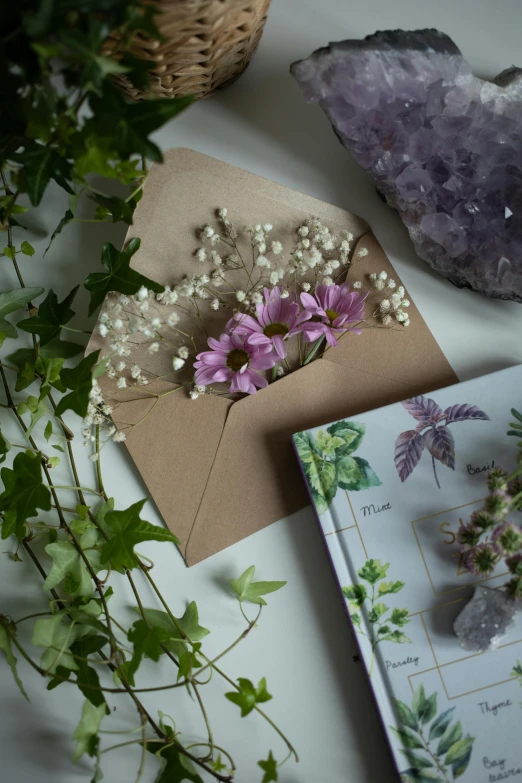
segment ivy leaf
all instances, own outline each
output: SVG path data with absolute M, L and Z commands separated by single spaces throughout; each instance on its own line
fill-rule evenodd
M 158 752 L 158 744 L 152 743 L 147 743 L 147 750 L 152 753 L 165 762 L 163 767 L 159 775 L 156 779 L 155 783 L 181 783 L 186 780 L 192 783 L 203 783 L 202 779 L 197 773 L 191 764 L 190 770 L 187 763 L 191 759 L 186 759 L 178 748 L 174 745 L 167 746 L 165 749 L 161 748 Z
M 71 320 L 75 313 L 70 306 L 75 297 L 79 287 L 77 285 L 60 304 L 54 291 L 50 289 L 48 294 L 44 300 L 40 305 L 36 316 L 23 320 L 18 323 L 18 327 L 27 332 L 40 336 L 40 345 L 43 346 L 60 336 L 62 326 L 66 324 Z
M 4 343 L 5 338 L 17 338 L 17 331 L 15 326 L 5 319 L 6 315 L 16 311 L 36 298 L 44 292 L 44 288 L 34 287 L 32 288 L 19 288 L 0 294 L 0 345 Z
M 357 585 L 343 587 L 342 590 L 344 597 L 353 602 L 358 606 L 362 606 L 367 596 L 367 591 L 364 585 L 357 584 Z
M 402 609 L 394 608 L 389 619 L 389 622 L 400 627 L 402 627 L 410 622 L 408 618 L 409 613 L 408 609 Z
M 453 713 L 455 709 L 455 707 L 448 709 L 439 715 L 435 721 L 431 724 L 429 735 L 429 740 L 437 739 L 443 735 L 451 722 Z
M 12 444 L 8 441 L 0 430 L 0 464 L 4 462 L 6 458 L 7 454 L 12 448 Z
M 229 692 L 225 693 L 226 698 L 240 707 L 241 711 L 241 717 L 244 717 L 252 711 L 257 703 L 262 703 L 271 699 L 272 697 L 268 692 L 266 688 L 266 679 L 262 677 L 256 688 L 248 678 L 238 678 L 239 687 L 238 691 Z
M 36 515 L 39 509 L 48 511 L 51 507 L 49 490 L 42 482 L 41 462 L 39 458 L 20 451 L 14 460 L 12 469 L 5 467 L 1 469 L 0 473 L 4 486 L 4 490 L 0 496 L 0 511 L 4 511 L 4 520 L 2 528 L 2 538 L 4 539 L 14 532 L 20 537 L 24 536 L 24 525 L 27 519 Z
M 105 524 L 107 531 L 111 537 L 103 546 L 101 552 L 101 563 L 110 563 L 113 569 L 123 573 L 125 569 L 131 569 L 139 565 L 139 561 L 133 550 L 134 546 L 140 542 L 149 540 L 168 541 L 178 544 L 178 539 L 169 531 L 162 527 L 154 525 L 141 519 L 139 515 L 146 501 L 145 499 L 132 505 L 127 509 L 122 511 L 110 511 L 105 514 Z
M 51 148 L 37 144 L 35 150 L 25 151 L 23 155 L 24 189 L 28 194 L 32 205 L 37 207 L 42 198 L 46 188 L 54 173 L 53 158 L 53 152 Z
M 72 595 L 91 596 L 94 588 L 90 573 L 84 561 L 74 545 L 69 540 L 61 540 L 45 546 L 45 550 L 53 562 L 52 567 L 44 583 L 44 590 L 50 590 L 62 582 L 65 578 L 69 577 L 69 584 L 74 586 L 73 590 L 69 591 Z M 79 542 L 94 571 L 98 572 L 101 568 L 100 557 L 98 550 L 91 548 L 96 546 L 99 536 L 96 528 L 90 528 L 83 533 Z
M 104 246 L 102 252 L 102 263 L 106 271 L 101 273 L 91 273 L 85 281 L 84 285 L 91 295 L 91 299 L 89 307 L 89 315 L 92 315 L 103 302 L 108 293 L 114 291 L 128 295 L 134 294 L 143 286 L 160 294 L 165 288 L 130 268 L 130 260 L 140 247 L 140 239 L 136 238 L 131 240 L 127 247 L 121 251 L 117 250 L 109 241 Z
M 41 657 L 41 667 L 49 673 L 55 673 L 59 665 L 73 671 L 78 670 L 78 666 L 71 653 L 70 647 L 79 636 L 86 631 L 78 625 L 64 624 L 64 614 L 57 614 L 49 618 L 39 618 L 35 623 L 33 631 L 32 645 L 46 648 Z
M 270 749 L 268 757 L 265 761 L 261 760 L 257 762 L 258 766 L 265 772 L 262 779 L 262 783 L 270 783 L 278 780 L 277 763 Z
M 90 655 L 99 651 L 109 643 L 109 638 L 99 635 L 87 636 L 76 641 L 71 647 L 71 652 L 79 658 L 75 658 L 78 668 L 76 672 L 78 687 L 85 697 L 96 707 L 104 704 L 108 714 L 108 707 L 103 693 L 100 689 L 100 683 L 98 674 L 95 668 L 89 665 L 85 659 Z M 83 687 L 90 685 L 94 687 Z
M 251 566 L 237 579 L 232 579 L 230 583 L 233 590 L 239 602 L 246 601 L 259 605 L 266 605 L 266 601 L 261 596 L 277 591 L 286 585 L 287 581 L 265 581 L 253 582 L 252 580 L 255 573 L 255 566 Z
M 447 753 L 451 747 L 461 739 L 463 735 L 462 724 L 459 721 L 448 726 L 441 738 L 438 745 L 436 753 L 437 756 L 441 756 Z
M 110 213 L 113 224 L 121 220 L 130 225 L 133 223 L 133 213 L 135 205 L 121 198 L 114 196 L 106 196 L 99 194 L 93 194 L 88 197 L 104 209 L 106 215 Z
M 73 734 L 73 738 L 77 741 L 76 747 L 73 756 L 73 761 L 77 762 L 84 753 L 88 753 L 89 756 L 97 756 L 99 740 L 98 733 L 101 722 L 106 713 L 106 708 L 105 703 L 95 707 L 87 698 L 83 705 L 81 718 Z
M 93 373 L 93 368 L 97 361 L 99 354 L 99 350 L 83 358 L 75 368 L 69 369 L 62 369 L 60 375 L 60 379 L 64 386 L 72 391 L 61 399 L 58 404 L 55 412 L 57 416 L 61 416 L 66 410 L 72 410 L 82 418 L 86 415 L 89 402 L 89 395 L 92 389 Z
M 16 664 L 17 663 L 17 659 L 12 651 L 10 637 L 4 625 L 0 623 L 0 648 L 4 653 L 6 657 L 7 663 L 9 665 L 15 681 L 20 691 L 27 701 L 30 701 L 28 696 L 18 675 Z
M 358 572 L 359 577 L 373 585 L 382 579 L 384 579 L 387 573 L 390 564 L 388 563 L 382 565 L 380 560 L 369 559 L 365 564 Z
M 35 251 L 31 244 L 28 242 L 24 240 L 22 243 L 20 248 L 21 252 L 25 255 L 30 256 L 34 255 Z
M 336 456 L 347 456 L 357 450 L 361 444 L 365 433 L 365 426 L 359 423 L 350 421 L 340 421 L 335 423 L 327 428 L 328 433 L 342 439 L 343 444 L 336 449 Z
M 58 234 L 60 234 L 64 227 L 70 222 L 74 219 L 74 214 L 69 208 L 61 219 L 57 226 L 54 230 L 51 236 L 49 243 L 46 248 L 43 255 L 45 256 L 54 240 Z
M 122 665 L 130 684 L 135 686 L 134 676 L 143 658 L 146 657 L 158 662 L 160 656 L 163 652 L 161 645 L 165 642 L 169 640 L 170 636 L 168 632 L 160 626 L 152 626 L 143 619 L 135 622 L 128 633 L 128 639 L 133 643 L 133 655 L 131 660 Z
M 174 623 L 167 613 L 161 610 L 151 609 L 144 608 L 144 613 L 147 620 L 152 626 L 160 627 L 168 633 L 168 638 L 164 646 L 171 652 L 180 657 L 186 650 L 186 639 L 193 643 L 197 643 L 211 632 L 207 629 L 199 624 L 199 616 L 196 602 L 192 601 L 188 606 L 184 614 L 181 618 L 175 618 L 177 624 Z M 134 609 L 141 614 L 141 610 L 137 607 Z
M 341 488 L 351 491 L 358 491 L 381 485 L 382 483 L 367 461 L 359 457 L 346 456 L 336 461 L 338 483 Z

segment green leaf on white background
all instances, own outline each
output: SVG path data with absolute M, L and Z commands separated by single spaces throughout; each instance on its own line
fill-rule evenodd
M 35 287 L 31 288 L 19 288 L 4 293 L 0 293 L 0 345 L 3 343 L 6 337 L 13 338 L 17 338 L 17 331 L 14 325 L 5 319 L 6 315 L 16 311 L 33 300 L 38 297 L 44 292 L 44 288 Z
M 10 637 L 5 627 L 0 623 L 0 648 L 5 654 L 7 662 L 10 668 L 16 683 L 23 696 L 29 701 L 29 698 L 18 675 L 16 664 L 17 663 L 17 659 L 12 651 Z
M 78 666 L 71 653 L 70 648 L 74 641 L 86 631 L 79 626 L 71 623 L 64 623 L 64 614 L 58 614 L 48 618 L 39 618 L 35 623 L 33 631 L 32 644 L 37 647 L 42 647 L 46 648 L 42 655 L 40 664 L 43 669 L 50 673 L 55 673 L 58 666 L 64 667 L 70 670 L 77 670 Z
M 286 585 L 287 581 L 264 581 L 252 582 L 255 572 L 255 566 L 251 566 L 237 579 L 232 579 L 230 583 L 232 588 L 236 594 L 237 599 L 241 602 L 246 601 L 259 605 L 266 605 L 266 601 L 261 596 L 277 591 Z
M 239 690 L 225 693 L 226 698 L 240 707 L 241 713 L 241 717 L 248 715 L 254 708 L 256 704 L 265 702 L 272 699 L 272 695 L 268 693 L 266 686 L 266 680 L 263 676 L 256 687 L 248 678 L 238 678 Z
M 105 703 L 95 707 L 90 701 L 86 699 L 83 705 L 81 718 L 74 732 L 73 737 L 77 742 L 72 761 L 77 762 L 82 755 L 86 753 L 90 756 L 96 756 L 98 752 L 98 743 L 99 745 L 98 733 L 102 719 L 106 714 L 106 708 Z

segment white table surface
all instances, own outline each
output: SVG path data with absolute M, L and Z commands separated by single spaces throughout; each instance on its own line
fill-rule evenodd
M 522 3 L 518 0 L 395 0 L 366 0 L 357 4 L 340 0 L 273 0 L 265 32 L 251 67 L 235 85 L 198 104 L 156 134 L 161 147 L 188 146 L 362 215 L 371 225 L 460 379 L 466 379 L 522 361 L 522 306 L 455 289 L 417 258 L 399 217 L 379 199 L 369 181 L 337 141 L 319 107 L 307 105 L 288 71 L 289 64 L 332 40 L 362 37 L 379 29 L 436 27 L 452 36 L 478 75 L 490 79 L 511 63 L 521 64 Z M 351 660 L 355 649 L 311 510 L 307 508 L 188 570 L 171 547 L 152 543 L 139 549 L 156 561 L 155 576 L 176 613 L 182 614 L 187 599 L 199 602 L 201 623 L 210 628 L 209 650 L 216 653 L 243 630 L 235 601 L 222 589 L 228 578 L 255 562 L 259 579 L 288 579 L 288 586 L 271 598 L 258 627 L 222 664 L 233 677 L 246 676 L 255 681 L 265 675 L 274 698 L 266 709 L 293 741 L 302 759 L 298 766 L 289 761 L 280 772 L 281 783 L 390 783 L 396 779 L 362 668 Z M 64 685 L 48 694 L 40 677 L 21 662 L 20 672 L 31 697 L 31 705 L 22 700 L 5 665 L 0 667 L 0 721 L 1 779 L 18 783 L 78 783 L 90 780 L 90 761 L 72 765 L 72 734 L 83 700 L 77 689 Z M 52 286 L 62 295 L 98 265 L 102 241 L 122 242 L 123 228 L 84 224 L 68 226 L 56 242 L 44 265 L 33 260 L 23 262 L 28 284 Z M 234 752 L 238 765 L 238 783 L 257 783 L 263 775 L 255 763 L 271 749 L 279 760 L 285 755 L 282 743 L 256 713 L 239 720 L 237 707 L 223 698 L 225 687 L 217 678 L 206 690 L 217 741 Z M 31 563 L 15 564 L 2 554 L 0 578 L 1 611 L 15 616 L 30 613 L 42 600 L 41 585 Z M 125 449 L 112 444 L 102 453 L 106 482 L 121 509 L 147 494 Z M 159 698 L 145 700 L 151 711 L 159 708 L 175 716 L 184 741 L 204 735 L 198 710 L 178 691 L 164 691 Z M 106 783 L 135 780 L 139 751 L 126 749 L 103 757 Z M 61 193 L 49 189 L 38 219 L 40 228 L 52 230 L 67 207 Z M 143 665 L 143 683 L 172 682 L 167 663 Z M 117 702 L 116 728 L 135 725 L 135 711 L 125 695 Z M 81 458 L 83 476 L 92 468 L 84 453 Z M 153 762 L 147 766 L 143 781 L 153 780 Z M 160 521 L 151 505 L 144 518 Z M 77 301 L 84 313 L 87 299 L 85 290 Z M 145 602 L 154 607 L 154 597 L 144 588 Z M 36 242 L 38 251 L 46 245 L 44 236 Z

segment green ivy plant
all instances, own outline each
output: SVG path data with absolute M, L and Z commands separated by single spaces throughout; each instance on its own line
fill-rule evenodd
M 329 426 L 326 431 L 319 430 L 315 437 L 311 432 L 303 431 L 294 435 L 294 444 L 306 478 L 313 501 L 318 513 L 322 514 L 328 509 L 339 488 L 350 491 L 359 491 L 382 485 L 379 478 L 366 460 L 359 456 L 351 456 L 360 446 L 364 438 L 365 428 L 363 424 L 352 421 L 339 421 Z
M 454 706 L 437 715 L 437 695 L 436 691 L 427 698 L 422 683 L 414 693 L 410 707 L 400 700 L 394 700 L 399 728 L 391 727 L 402 745 L 401 751 L 406 758 L 409 768 L 400 774 L 403 783 L 451 783 L 463 775 L 468 767 L 471 758 L 474 740 L 469 734 L 465 735 L 460 721 L 454 721 Z
M 202 782 L 202 773 L 222 782 L 235 780 L 236 765 L 231 751 L 220 745 L 205 708 L 204 689 L 226 683 L 226 699 L 239 707 L 238 718 L 253 713 L 270 723 L 288 756 L 298 757 L 292 745 L 260 705 L 271 699 L 264 677 L 256 686 L 247 677 L 232 678 L 223 670 L 221 658 L 252 632 L 266 603 L 264 596 L 282 587 L 285 582 L 254 581 L 254 566 L 230 583 L 246 625 L 221 654 L 209 656 L 203 646 L 210 631 L 199 622 L 199 607 L 191 600 L 180 617 L 171 610 L 153 578 L 153 564 L 135 548 L 145 541 L 159 541 L 170 547 L 178 541 L 171 532 L 144 519 L 145 499 L 126 508 L 118 508 L 104 486 L 99 431 L 96 436 L 92 481 L 80 479 L 75 435 L 63 417 L 86 416 L 93 381 L 105 370 L 95 351 L 72 366 L 69 361 L 83 351 L 84 330 L 75 325 L 75 300 L 81 281 L 65 296 L 27 284 L 36 263 L 44 263 L 31 244 L 32 211 L 40 205 L 51 183 L 67 193 L 68 207 L 50 234 L 48 246 L 73 222 L 130 224 L 147 177 L 148 161 L 162 162 L 162 153 L 149 135 L 188 106 L 192 99 L 127 101 L 113 84 L 112 75 L 125 73 L 131 82 L 147 90 L 150 62 L 141 61 L 131 52 L 134 35 L 143 32 L 160 39 L 154 20 L 155 6 L 136 0 L 24 0 L 4 6 L 0 34 L 0 229 L 3 234 L 4 281 L 0 293 L 0 407 L 3 411 L 0 433 L 0 534 L 13 561 L 30 560 L 43 589 L 42 603 L 25 616 L 13 618 L 0 606 L 0 650 L 24 698 L 31 697 L 21 680 L 20 658 L 47 681 L 47 689 L 78 687 L 85 701 L 74 734 L 74 761 L 87 756 L 93 758 L 93 783 L 102 780 L 101 754 L 134 744 L 140 749 L 139 782 L 148 759 L 159 768 L 157 783 Z M 90 295 L 89 316 L 94 315 L 108 292 L 135 294 L 142 285 L 159 293 L 163 287 L 130 269 L 131 258 L 140 245 L 136 238 L 123 251 L 106 242 L 100 261 L 82 283 Z M 142 694 L 170 690 L 175 711 L 178 689 L 187 690 L 201 716 L 202 741 L 187 744 L 177 726 L 183 723 L 183 714 L 171 717 L 145 707 Z M 136 707 L 136 723 L 127 740 L 108 746 L 105 737 L 115 703 L 123 695 Z M 153 687 L 143 687 L 142 663 L 168 658 L 173 668 L 172 680 Z M 127 624 L 113 607 L 112 597 L 124 580 L 135 598 L 133 619 Z M 264 782 L 277 780 L 280 764 L 271 751 L 258 762 Z M 157 606 L 147 608 L 140 594 L 142 583 L 157 596 Z M 7 285 L 7 264 L 14 270 L 19 286 Z M 56 479 L 57 471 L 70 471 L 72 478 L 66 485 Z M 253 619 L 244 608 L 249 604 L 259 607 Z M 253 780 L 252 773 L 242 772 L 242 779 Z M 223 711 L 232 709 L 223 698 Z
M 342 592 L 348 603 L 348 607 L 351 619 L 357 634 L 367 638 L 371 645 L 372 655 L 368 676 L 372 676 L 375 657 L 375 651 L 378 645 L 384 642 L 403 643 L 411 643 L 411 639 L 407 637 L 401 629 L 410 622 L 408 609 L 402 608 L 395 608 L 390 612 L 390 608 L 382 601 L 382 597 L 400 592 L 406 584 L 400 581 L 385 582 L 390 563 L 382 564 L 380 560 L 369 559 L 358 571 L 359 578 L 369 584 L 369 589 L 362 583 L 343 587 Z M 364 606 L 366 622 L 363 623 L 362 610 Z

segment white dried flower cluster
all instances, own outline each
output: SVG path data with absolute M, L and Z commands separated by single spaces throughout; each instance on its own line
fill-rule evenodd
M 410 306 L 410 302 L 406 297 L 406 293 L 403 286 L 397 286 L 395 280 L 391 279 L 385 271 L 378 273 L 373 273 L 368 276 L 375 295 L 380 294 L 385 294 L 384 298 L 380 300 L 377 308 L 375 314 L 385 326 L 391 326 L 395 321 L 406 327 L 410 325 L 409 315 L 405 310 Z
M 88 404 L 87 413 L 82 422 L 81 431 L 84 445 L 90 445 L 96 440 L 95 428 L 99 427 L 106 437 L 118 442 L 125 440 L 125 434 L 117 429 L 110 418 L 113 409 L 104 401 L 101 389 L 97 380 L 93 378 Z M 90 457 L 91 461 L 96 461 L 98 454 L 94 452 Z

